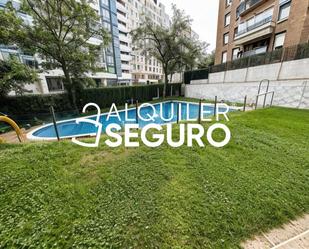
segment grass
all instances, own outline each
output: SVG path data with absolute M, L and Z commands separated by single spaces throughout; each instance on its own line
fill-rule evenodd
M 241 241 L 261 232 L 282 224 L 309 211 L 309 111 L 280 108 L 273 108 L 247 113 L 233 113 L 229 124 L 232 134 L 232 139 L 229 145 L 222 149 L 216 149 L 211 146 L 173 149 L 165 145 L 154 150 L 143 146 L 137 149 L 110 149 L 102 144 L 100 148 L 92 149 L 79 147 L 67 141 L 59 143 L 39 143 L 19 145 L 0 144 L 0 248 L 239 248 Z

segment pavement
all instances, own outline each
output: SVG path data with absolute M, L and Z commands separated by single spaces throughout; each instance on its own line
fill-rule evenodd
M 242 246 L 245 249 L 309 249 L 309 214 L 308 214 L 296 220 L 291 221 L 283 226 L 284 227 L 274 229 L 268 232 L 269 233 L 264 233 L 254 238 L 243 243 Z

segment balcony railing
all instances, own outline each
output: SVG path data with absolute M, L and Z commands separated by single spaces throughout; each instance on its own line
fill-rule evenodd
M 237 11 L 239 14 L 240 15 L 244 14 L 244 12 L 245 12 L 255 6 L 256 6 L 260 3 L 264 1 L 265 0 L 246 0 L 242 2 L 241 2 L 237 9 Z
M 249 26 L 242 30 L 239 30 L 235 36 L 236 38 L 239 37 L 239 36 L 251 31 L 266 24 L 271 22 L 272 20 L 272 16 L 269 16 L 260 21 L 255 23 L 254 24 Z
M 262 46 L 264 47 L 260 47 L 256 49 L 245 52 L 244 52 L 242 56 L 245 57 L 251 56 L 259 54 L 265 53 L 267 52 L 267 48 L 269 47 L 266 46 Z

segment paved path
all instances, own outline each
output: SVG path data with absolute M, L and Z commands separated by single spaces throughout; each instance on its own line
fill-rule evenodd
M 269 232 L 256 237 L 253 239 L 247 241 L 241 245 L 245 249 L 309 249 L 309 214 L 294 221 L 292 221 L 285 225 L 281 228 L 274 229 Z
M 16 134 L 15 131 L 11 131 L 3 134 L 0 134 L 0 137 L 4 139 L 6 141 L 4 142 L 11 143 L 20 143 Z M 24 135 L 24 139 L 25 141 L 23 142 L 27 142 L 28 141 L 26 137 L 26 134 L 37 127 L 32 127 L 32 128 L 28 130 L 22 129 L 21 129 Z

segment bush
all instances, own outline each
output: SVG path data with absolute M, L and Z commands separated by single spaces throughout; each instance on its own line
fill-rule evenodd
M 158 96 L 158 88 L 160 97 L 162 97 L 164 84 L 157 84 L 155 85 L 135 86 L 117 87 L 113 87 L 90 89 L 86 89 L 80 93 L 79 100 L 79 107 L 82 108 L 86 103 L 93 102 L 97 104 L 102 108 L 110 107 L 111 104 L 114 103 L 118 105 L 122 105 L 126 103 L 126 101 L 132 98 L 141 102 L 149 101 Z M 173 95 L 180 94 L 181 84 L 174 84 L 170 84 L 167 90 L 167 96 L 171 96 L 171 85 L 173 86 Z
M 50 106 L 54 106 L 55 111 L 59 114 L 63 114 L 65 119 L 65 115 L 71 114 L 74 115 L 77 111 L 72 109 L 67 93 L 62 94 L 40 95 L 13 96 L 0 99 L 0 112 L 2 112 L 9 115 L 18 121 L 26 121 L 24 123 L 33 123 L 37 118 L 36 123 L 38 123 L 46 118 L 50 118 L 49 109 Z M 157 84 L 155 85 L 119 87 L 111 87 L 101 88 L 85 89 L 78 92 L 77 100 L 79 109 L 81 110 L 85 104 L 92 102 L 97 104 L 102 108 L 110 107 L 111 103 L 116 103 L 118 105 L 122 105 L 132 98 L 136 99 L 140 102 L 150 101 L 157 96 L 159 90 L 160 97 L 162 97 L 163 89 L 164 84 Z M 171 85 L 173 86 L 173 95 L 180 94 L 181 90 L 181 84 L 171 84 L 167 89 L 167 96 L 171 96 Z
M 52 104 L 56 110 L 60 111 L 67 110 L 71 110 L 72 108 L 68 98 L 68 94 L 53 94 L 51 95 L 35 95 L 13 96 L 7 97 L 0 99 L 0 112 L 8 114 L 13 114 L 17 115 L 24 114 L 45 113 L 49 112 L 49 108 Z

